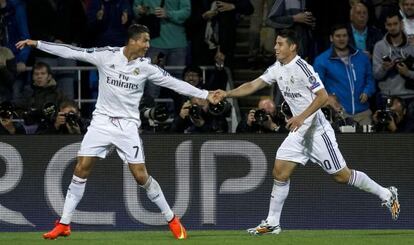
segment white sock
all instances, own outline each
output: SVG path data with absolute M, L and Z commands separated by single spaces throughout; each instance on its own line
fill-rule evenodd
M 60 223 L 65 224 L 70 224 L 73 214 L 78 204 L 82 198 L 85 188 L 87 179 L 83 179 L 73 175 L 72 181 L 68 188 L 68 189 L 64 205 L 63 212 L 62 216 L 60 220 Z
M 274 184 L 272 189 L 268 215 L 267 219 L 266 219 L 269 225 L 275 226 L 280 224 L 280 218 L 282 209 L 285 201 L 288 195 L 289 191 L 290 184 L 290 180 L 284 182 L 276 180 L 274 180 Z
M 159 207 L 167 222 L 171 221 L 173 219 L 174 215 L 173 211 L 171 209 L 166 200 L 159 184 L 155 179 L 150 176 L 147 181 L 142 187 L 146 189 L 148 198 Z
M 391 197 L 391 193 L 388 189 L 383 187 L 377 183 L 364 173 L 356 170 L 351 170 L 351 176 L 348 182 L 348 185 L 354 186 L 362 190 L 376 195 L 383 201 L 387 200 Z

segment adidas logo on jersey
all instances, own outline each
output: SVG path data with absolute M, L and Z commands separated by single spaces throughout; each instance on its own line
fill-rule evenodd
M 115 69 L 115 65 L 113 63 L 110 67 L 111 69 Z

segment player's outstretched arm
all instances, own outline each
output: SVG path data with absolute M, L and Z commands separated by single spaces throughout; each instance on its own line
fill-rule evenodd
M 269 85 L 266 82 L 260 78 L 258 78 L 254 80 L 243 84 L 240 86 L 234 89 L 228 91 L 223 94 L 223 93 L 221 94 L 225 97 L 243 97 L 251 94 Z
M 60 57 L 79 60 L 91 63 L 95 65 L 99 63 L 98 55 L 95 53 L 95 49 L 90 49 L 88 50 L 70 45 L 59 43 L 54 43 L 27 39 L 17 42 L 15 46 L 18 49 L 22 49 L 27 46 L 38 48 L 38 49 L 43 51 Z
M 15 45 L 17 49 L 22 49 L 28 46 L 31 47 L 37 47 L 37 43 L 39 43 L 35 40 L 25 39 L 27 40 L 22 40 L 16 43 L 16 45 Z

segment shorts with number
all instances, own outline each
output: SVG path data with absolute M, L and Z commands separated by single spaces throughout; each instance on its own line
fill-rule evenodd
M 139 135 L 138 126 L 136 122 L 126 119 L 109 117 L 104 115 L 94 115 L 93 119 L 82 141 L 78 156 L 95 156 L 104 159 L 113 145 L 116 149 L 118 154 L 125 163 L 145 163 L 145 159 L 142 141 Z
M 290 133 L 279 148 L 276 154 L 276 159 L 291 161 L 305 165 L 309 160 L 319 165 L 329 174 L 333 174 L 346 167 L 346 163 L 340 151 L 339 150 L 333 130 L 327 130 L 323 132 L 317 133 L 310 137 L 300 135 L 296 133 Z

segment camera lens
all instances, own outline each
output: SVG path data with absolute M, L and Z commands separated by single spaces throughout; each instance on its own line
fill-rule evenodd
M 256 110 L 254 116 L 255 119 L 257 124 L 261 125 L 268 120 L 268 114 L 262 109 L 258 110 Z

